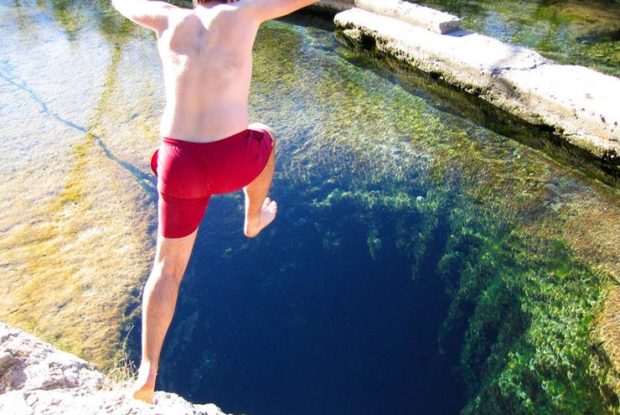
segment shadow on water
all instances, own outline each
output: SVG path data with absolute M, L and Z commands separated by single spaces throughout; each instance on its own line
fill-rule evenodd
M 122 168 L 129 172 L 139 186 L 147 197 L 146 201 L 146 205 L 153 206 L 157 206 L 157 197 L 158 199 L 156 184 L 156 178 L 150 173 L 145 174 L 141 169 L 130 163 L 121 159 L 112 153 L 112 152 L 101 137 L 93 134 L 93 137 L 98 146 L 102 149 L 107 158 L 117 163 Z
M 335 24 L 333 20 L 333 16 L 331 14 L 323 15 L 317 15 L 316 13 L 302 10 L 279 19 L 280 21 L 294 25 L 309 27 L 331 32 L 335 30 Z
M 10 84 L 26 92 L 34 100 L 40 105 L 43 112 L 57 121 L 69 127 L 84 133 L 87 132 L 87 128 L 76 124 L 70 120 L 64 118 L 56 112 L 50 109 L 47 103 L 36 91 L 29 87 L 28 83 L 26 81 L 15 78 L 6 73 L 0 72 L 0 77 Z

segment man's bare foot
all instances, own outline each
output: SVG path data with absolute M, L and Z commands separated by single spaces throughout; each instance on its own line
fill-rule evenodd
M 143 388 L 135 389 L 135 387 L 132 393 L 132 396 L 134 399 L 142 401 L 148 404 L 153 404 L 154 402 L 154 389 L 142 387 Z
M 137 400 L 145 402 L 149 404 L 153 404 L 156 373 L 151 375 L 148 370 L 144 370 L 140 369 L 138 377 L 132 389 L 132 397 Z
M 246 217 L 246 220 L 244 226 L 244 232 L 246 236 L 251 238 L 256 236 L 267 226 L 274 220 L 277 213 L 277 204 L 274 200 L 273 202 L 268 196 L 264 201 L 258 218 L 251 220 Z

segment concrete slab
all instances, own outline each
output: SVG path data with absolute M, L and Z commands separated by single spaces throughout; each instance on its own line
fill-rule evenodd
M 613 157 L 613 153 L 620 156 L 620 79 L 600 73 L 585 67 L 569 65 L 547 64 L 525 71 L 502 71 L 497 80 L 511 84 L 515 92 L 515 103 L 531 112 L 540 116 L 545 124 L 556 126 L 563 130 L 563 134 L 568 141 L 600 156 Z
M 528 69 L 548 61 L 537 53 L 524 48 L 504 44 L 498 40 L 477 34 L 463 31 L 455 32 L 450 35 L 440 35 L 396 19 L 379 15 L 356 8 L 335 15 L 335 23 L 349 39 L 357 43 L 371 45 L 380 51 L 405 61 L 426 72 L 439 73 L 450 82 L 471 90 L 488 89 L 494 81 L 493 76 L 506 68 Z
M 381 15 L 394 18 L 439 34 L 443 34 L 455 31 L 460 29 L 460 19 L 453 15 L 430 8 L 421 6 L 408 2 L 400 0 L 355 0 L 355 7 Z
M 612 164 L 620 166 L 620 104 L 620 79 L 602 74 L 584 67 L 558 65 L 529 49 L 507 44 L 486 36 L 464 31 L 443 35 L 431 32 L 398 19 L 381 15 L 357 8 L 353 8 L 335 15 L 335 24 L 349 41 L 368 49 L 374 49 L 405 62 L 422 71 L 439 75 L 447 82 L 467 92 L 474 94 L 507 111 L 531 123 L 550 126 L 555 129 L 568 141 Z

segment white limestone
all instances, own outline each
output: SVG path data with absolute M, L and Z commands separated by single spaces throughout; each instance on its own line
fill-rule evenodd
M 381 15 L 394 18 L 436 33 L 442 34 L 457 31 L 460 27 L 460 19 L 453 15 L 430 8 L 417 5 L 406 1 L 398 0 L 355 0 L 355 7 Z
M 61 351 L 20 330 L 8 326 L 0 321 L 0 415 L 50 415 L 54 414 L 73 415 L 115 415 L 119 414 L 134 415 L 226 415 L 214 404 L 194 405 L 174 394 L 162 392 L 155 392 L 156 405 L 150 405 L 131 399 L 128 389 L 117 386 L 93 365 L 70 354 Z
M 349 41 L 392 56 L 425 72 L 439 74 L 445 81 L 479 97 L 529 122 L 553 127 L 564 139 L 617 166 L 620 153 L 620 79 L 582 67 L 556 64 L 532 50 L 507 44 L 486 36 L 461 30 L 447 35 L 437 34 L 392 17 L 381 15 L 357 8 L 353 8 L 335 15 L 335 23 Z

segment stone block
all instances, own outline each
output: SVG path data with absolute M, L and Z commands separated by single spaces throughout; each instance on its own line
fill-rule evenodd
M 529 108 L 539 113 L 546 123 L 561 127 L 566 134 L 566 138 L 574 144 L 609 158 L 617 158 L 620 154 L 620 79 L 606 75 L 585 67 L 570 65 L 562 65 L 550 63 L 525 71 L 503 71 L 498 78 L 502 81 L 511 85 L 523 107 Z
M 400 0 L 355 0 L 355 7 L 381 15 L 394 18 L 436 33 L 443 34 L 452 32 L 460 29 L 460 19 L 453 15 L 430 8 Z
M 620 95 L 620 79 L 600 73 L 585 67 L 556 64 L 529 49 L 504 43 L 498 40 L 475 33 L 460 31 L 445 35 L 439 35 L 398 19 L 356 8 L 335 15 L 336 25 L 349 42 L 389 55 L 422 71 L 439 75 L 444 81 L 481 98 L 528 122 L 552 127 L 568 142 L 615 166 L 620 165 L 620 113 L 617 102 Z

